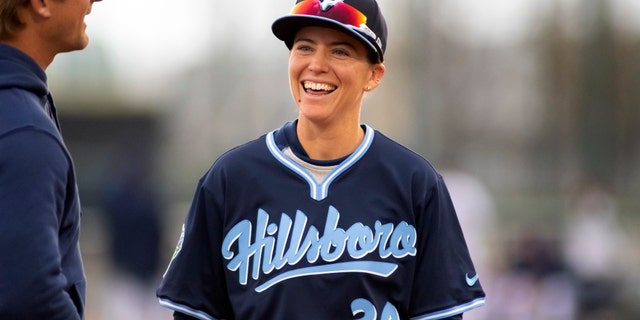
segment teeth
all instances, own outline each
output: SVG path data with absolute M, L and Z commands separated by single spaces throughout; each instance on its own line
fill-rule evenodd
M 326 91 L 332 91 L 336 89 L 336 88 L 337 87 L 322 83 L 318 83 L 306 81 L 303 83 L 305 89 L 310 89 L 316 91 L 321 91 L 319 90 Z

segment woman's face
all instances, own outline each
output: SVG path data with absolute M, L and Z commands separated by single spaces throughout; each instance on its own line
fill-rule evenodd
M 328 28 L 316 27 L 304 27 L 296 34 L 289 58 L 289 77 L 292 94 L 298 106 L 301 121 L 308 120 L 315 123 L 322 124 L 346 123 L 351 120 L 359 124 L 360 106 L 364 92 L 375 88 L 384 74 L 384 66 L 380 64 L 370 65 L 367 56 L 367 50 L 364 45 L 353 37 L 339 31 Z

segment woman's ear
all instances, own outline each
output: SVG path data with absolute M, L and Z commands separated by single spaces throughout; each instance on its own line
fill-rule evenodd
M 384 75 L 386 69 L 385 68 L 384 64 L 380 63 L 378 63 L 373 66 L 370 79 L 367 83 L 367 87 L 364 89 L 367 91 L 371 91 L 375 89 L 380 83 Z

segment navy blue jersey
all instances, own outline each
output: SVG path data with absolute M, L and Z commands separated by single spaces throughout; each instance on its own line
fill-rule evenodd
M 484 294 L 470 258 L 449 194 L 441 177 L 425 159 L 365 125 L 365 137 L 359 147 L 348 157 L 331 162 L 318 162 L 307 158 L 295 134 L 295 121 L 222 155 L 199 182 L 178 246 L 157 293 L 162 305 L 199 319 L 386 319 L 439 319 L 462 313 L 484 304 Z M 312 174 L 310 168 L 331 168 L 319 183 Z M 309 165 L 292 160 L 289 151 Z

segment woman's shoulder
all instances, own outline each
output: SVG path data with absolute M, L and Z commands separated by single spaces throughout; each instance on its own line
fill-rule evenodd
M 427 158 L 384 134 L 377 130 L 374 133 L 376 133 L 372 146 L 371 151 L 377 155 L 382 160 L 386 162 L 392 162 L 395 164 L 404 164 L 408 165 L 411 164 L 419 166 L 424 166 L 431 170 L 435 170 L 432 164 Z
M 268 152 L 265 141 L 267 135 L 265 134 L 255 139 L 248 141 L 226 151 L 219 156 L 213 164 L 214 167 L 219 166 L 229 167 L 240 166 L 245 166 L 249 162 L 255 161 L 266 156 Z

